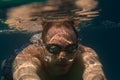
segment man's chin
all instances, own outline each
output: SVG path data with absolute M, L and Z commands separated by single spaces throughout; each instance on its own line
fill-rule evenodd
M 63 75 L 67 73 L 68 73 L 69 69 L 70 69 L 71 65 L 60 65 L 58 66 L 57 64 L 56 69 L 56 71 L 58 75 Z
M 70 69 L 73 63 L 74 62 L 70 62 L 66 61 L 68 62 L 53 62 L 52 65 L 51 63 L 49 67 L 51 70 L 50 74 L 51 72 L 52 74 L 57 76 L 64 75 L 69 72 Z

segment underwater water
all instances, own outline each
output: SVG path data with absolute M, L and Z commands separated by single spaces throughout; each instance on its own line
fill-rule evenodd
M 104 4 L 101 4 L 102 9 L 104 7 L 103 11 L 99 18 L 101 19 L 97 20 L 100 22 L 93 22 L 96 24 L 84 28 L 80 30 L 78 34 L 79 34 L 81 39 L 80 43 L 81 43 L 94 49 L 98 54 L 101 62 L 102 62 L 104 71 L 106 75 L 108 80 L 120 80 L 120 76 L 119 78 L 120 72 L 120 52 L 120 46 L 119 48 L 120 42 L 120 24 L 119 20 L 120 20 L 116 14 L 112 15 L 112 13 L 107 16 L 107 11 L 108 5 L 110 4 L 111 6 L 112 1 L 113 0 L 109 0 L 111 1 L 105 8 Z M 23 45 L 29 42 L 29 40 L 31 36 L 32 35 L 28 33 L 14 32 L 9 32 L 10 30 L 6 24 L 0 23 L 0 64 L 2 64 L 2 61 L 6 58 L 10 56 L 10 55 L 14 53 L 15 49 L 17 49 L 19 48 Z M 34 1 L 46 1 L 44 0 L 31 0 L 27 1 L 23 0 L 0 0 L 0 19 L 5 19 L 6 17 L 5 13 L 7 8 L 23 4 L 28 3 L 30 3 Z M 114 12 L 117 10 L 114 10 L 115 6 L 114 7 L 110 6 L 114 11 Z M 1 75 L 1 71 L 0 69 L 0 73 Z M 117 15 L 119 13 L 118 11 Z M 114 16 L 115 15 L 117 16 Z

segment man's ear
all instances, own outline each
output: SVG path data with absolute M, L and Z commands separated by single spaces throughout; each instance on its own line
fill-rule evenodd
M 40 32 L 35 34 L 30 38 L 30 42 L 33 44 L 37 45 L 37 46 L 41 44 L 42 31 Z

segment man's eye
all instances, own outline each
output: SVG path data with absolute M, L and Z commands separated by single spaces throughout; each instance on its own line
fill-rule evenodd
M 47 48 L 48 51 L 53 54 L 59 54 L 61 49 L 59 46 L 53 45 L 48 45 Z
M 72 53 L 77 50 L 77 45 L 71 45 L 67 47 L 66 50 L 68 53 Z

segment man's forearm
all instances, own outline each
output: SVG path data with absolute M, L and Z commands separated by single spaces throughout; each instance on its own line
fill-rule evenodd
M 38 72 L 40 68 L 41 63 L 40 63 L 39 59 L 38 59 L 25 51 L 23 51 L 17 55 L 14 61 L 13 66 L 13 76 L 14 80 L 40 80 L 39 75 L 38 77 Z

